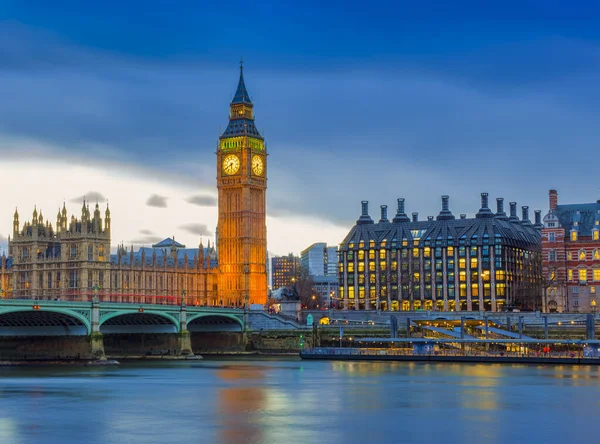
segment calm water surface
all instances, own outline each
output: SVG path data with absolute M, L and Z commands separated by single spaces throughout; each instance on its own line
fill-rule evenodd
M 114 368 L 56 367 L 20 368 L 0 368 L 0 443 L 287 443 L 328 443 L 463 442 L 467 443 L 554 442 L 600 442 L 600 368 L 454 364 L 311 362 L 290 359 L 284 360 L 208 360 L 198 362 L 126 363 Z

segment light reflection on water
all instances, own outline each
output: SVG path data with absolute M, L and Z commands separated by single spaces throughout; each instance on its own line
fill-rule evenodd
M 59 367 L 0 368 L 0 443 L 194 443 L 198 442 L 231 444 L 236 443 L 473 442 L 499 443 L 512 442 L 596 442 L 598 435 L 596 420 L 600 407 L 600 369 L 595 367 L 558 367 L 412 363 L 320 362 L 266 359 L 262 360 L 207 360 L 199 362 L 127 363 L 115 368 Z

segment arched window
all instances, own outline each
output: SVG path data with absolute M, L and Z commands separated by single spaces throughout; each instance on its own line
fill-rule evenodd
M 594 261 L 595 260 L 600 260 L 600 250 L 596 249 L 593 254 Z
M 586 259 L 586 254 L 585 250 L 580 250 L 578 256 L 580 261 L 585 261 Z

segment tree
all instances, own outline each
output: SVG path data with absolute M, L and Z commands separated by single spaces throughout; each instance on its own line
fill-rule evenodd
M 297 278 L 295 279 L 294 286 L 295 290 L 299 296 L 302 307 L 309 308 L 316 308 L 317 305 L 321 306 L 322 302 L 320 297 L 315 294 L 313 286 L 314 286 L 314 282 L 311 276 L 309 275 L 308 270 L 301 269 L 297 275 Z

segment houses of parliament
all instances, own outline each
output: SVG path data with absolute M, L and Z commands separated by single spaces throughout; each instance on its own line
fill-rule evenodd
M 267 298 L 266 193 L 267 154 L 264 140 L 254 124 L 253 104 L 244 83 L 243 68 L 240 64 L 240 77 L 231 105 L 228 125 L 218 142 L 216 155 L 217 165 L 218 217 L 216 246 L 199 244 L 198 248 L 188 248 L 170 237 L 148 248 L 129 249 L 120 244 L 115 255 L 111 253 L 111 214 L 108 205 L 102 211 L 97 202 L 92 212 L 84 199 L 80 217 L 68 216 L 65 204 L 57 213 L 55 226 L 35 208 L 31 219 L 21 223 L 19 212 L 15 211 L 7 256 L 2 256 L 1 273 L 1 298 L 87 298 L 94 294 L 105 300 L 124 302 L 135 300 L 136 296 L 150 297 L 157 302 L 184 297 L 188 303 L 210 306 L 243 306 L 249 304 L 264 304 Z

